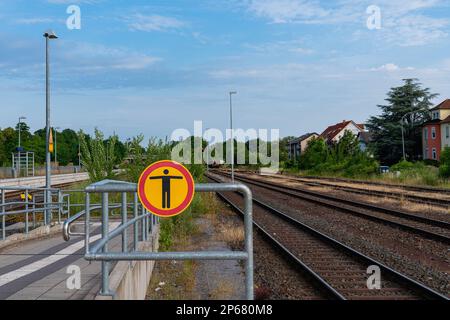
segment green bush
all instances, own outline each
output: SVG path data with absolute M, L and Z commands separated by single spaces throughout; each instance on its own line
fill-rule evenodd
M 449 149 L 448 147 L 444 149 L 441 154 L 440 161 L 441 164 L 439 170 L 439 174 L 442 178 L 446 179 L 450 178 L 450 147 Z
M 299 168 L 305 170 L 308 174 L 321 175 L 329 175 L 351 177 L 368 176 L 376 173 L 378 169 L 378 163 L 366 152 L 361 150 L 359 146 L 359 140 L 351 132 L 347 131 L 338 143 L 328 146 L 322 138 L 314 139 L 309 142 L 308 147 L 305 152 L 301 157 Z

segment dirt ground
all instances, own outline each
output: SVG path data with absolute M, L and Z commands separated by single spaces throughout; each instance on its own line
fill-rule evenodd
M 157 263 L 148 291 L 147 300 L 181 300 L 185 299 L 200 300 L 228 300 L 245 298 L 245 275 L 242 262 L 232 260 L 227 261 L 162 261 Z M 241 220 L 230 210 L 224 206 L 217 214 L 203 215 L 195 219 L 196 230 L 189 239 L 185 239 L 176 242 L 170 251 L 221 251 L 240 250 L 243 244 L 244 234 Z

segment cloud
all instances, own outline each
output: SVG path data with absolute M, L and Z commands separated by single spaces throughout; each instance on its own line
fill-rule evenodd
M 184 28 L 189 24 L 176 18 L 158 15 L 148 15 L 136 14 L 126 19 L 129 23 L 129 27 L 131 30 L 138 31 L 152 32 L 153 31 L 165 31 Z
M 248 10 L 258 16 L 269 19 L 274 23 L 285 23 L 303 20 L 321 18 L 325 18 L 331 13 L 323 8 L 316 1 L 300 0 L 252 0 L 248 2 Z
M 308 55 L 313 54 L 315 51 L 311 49 L 303 47 L 303 41 L 299 40 L 292 40 L 290 41 L 277 41 L 268 43 L 256 44 L 250 44 L 248 43 L 244 44 L 244 47 L 251 49 L 257 52 L 260 52 L 266 54 L 270 53 L 289 52 Z
M 103 0 L 47 0 L 48 3 L 55 4 L 68 4 L 66 5 L 75 4 L 94 4 L 99 3 L 105 1 Z
M 63 50 L 65 53 L 65 60 L 70 61 L 78 61 L 76 68 L 86 71 L 96 72 L 104 70 L 141 70 L 149 68 L 163 59 L 151 55 L 123 48 L 114 48 L 102 45 L 87 43 L 81 43 L 77 42 L 66 45 L 71 48 L 68 50 Z
M 274 24 L 311 24 L 328 25 L 357 26 L 358 30 L 354 34 L 354 39 L 358 39 L 362 36 L 375 37 L 386 42 L 401 46 L 422 46 L 447 37 L 450 24 L 450 18 L 438 18 L 425 14 L 426 10 L 448 5 L 444 0 L 379 0 L 375 3 L 381 9 L 382 26 L 381 30 L 371 31 L 365 28 L 366 21 L 369 16 L 366 12 L 367 7 L 374 4 L 372 0 L 342 0 L 333 2 L 312 0 L 243 0 L 241 3 L 247 11 L 258 17 L 265 19 Z
M 15 22 L 18 24 L 26 24 L 30 25 L 32 24 L 51 23 L 55 21 L 55 20 L 51 18 L 20 18 L 22 19 L 17 19 Z

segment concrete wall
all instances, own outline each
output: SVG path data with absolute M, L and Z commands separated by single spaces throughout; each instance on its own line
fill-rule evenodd
M 115 293 L 115 297 L 105 297 L 97 295 L 95 299 L 98 300 L 145 300 L 147 291 L 152 275 L 155 263 L 155 261 L 134 261 L 130 262 L 126 261 L 119 261 L 110 274 L 110 290 Z M 148 251 L 146 252 L 157 251 L 159 248 L 159 227 L 156 227 L 152 237 L 148 242 L 140 242 L 138 245 L 138 251 Z

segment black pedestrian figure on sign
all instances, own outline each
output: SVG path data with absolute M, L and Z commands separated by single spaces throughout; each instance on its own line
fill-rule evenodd
M 173 179 L 177 180 L 181 180 L 184 178 L 181 176 L 168 176 L 169 172 L 167 169 L 163 171 L 165 176 L 159 176 L 151 177 L 148 179 L 153 180 L 162 180 L 162 208 L 167 209 L 165 208 L 170 209 L 171 207 L 171 180 Z

